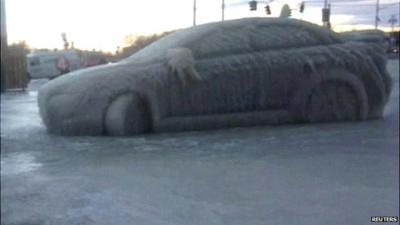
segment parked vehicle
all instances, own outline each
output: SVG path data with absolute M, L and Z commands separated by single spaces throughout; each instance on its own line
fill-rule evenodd
M 81 68 L 80 59 L 76 51 L 72 50 L 65 51 L 58 51 L 34 52 L 27 55 L 27 64 L 28 78 L 31 79 L 47 78 L 52 79 L 61 75 Z
M 106 57 L 102 55 L 89 54 L 87 57 L 86 55 L 84 59 L 82 59 L 82 67 L 90 67 L 105 64 L 109 63 Z
M 341 121 L 375 119 L 382 117 L 383 110 L 391 90 L 391 80 L 386 68 L 386 57 L 384 45 L 380 42 L 384 33 L 372 32 L 341 35 L 319 26 L 301 20 L 270 18 L 248 18 L 244 19 L 205 24 L 175 32 L 157 41 L 126 59 L 119 62 L 76 71 L 46 84 L 39 91 L 38 99 L 41 116 L 49 132 L 67 135 L 130 135 L 153 131 L 158 132 L 209 129 L 228 127 L 307 122 Z

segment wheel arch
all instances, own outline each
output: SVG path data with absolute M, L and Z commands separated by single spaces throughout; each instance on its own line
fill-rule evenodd
M 152 111 L 153 111 L 150 103 L 148 99 L 143 95 L 138 92 L 134 91 L 127 91 L 116 94 L 110 98 L 106 107 L 103 114 L 103 119 L 102 123 L 103 123 L 102 131 L 103 135 L 112 135 L 121 136 L 119 135 L 125 136 L 130 134 L 123 133 L 119 131 L 115 131 L 115 130 L 119 128 L 113 127 L 114 131 L 111 132 L 109 125 L 115 120 L 118 115 L 117 111 L 119 107 L 129 107 L 124 110 L 132 110 L 134 106 L 134 108 L 138 108 L 142 115 L 146 115 L 142 124 L 145 127 L 139 128 L 140 132 L 130 133 L 133 134 L 146 133 L 151 131 L 153 126 L 152 127 L 154 117 Z M 120 116 L 124 116 L 121 113 Z M 117 122 L 122 122 L 121 120 Z
M 355 94 L 358 99 L 359 107 L 359 120 L 365 120 L 368 115 L 368 97 L 363 83 L 357 76 L 346 70 L 341 68 L 336 68 L 334 69 L 319 69 L 311 73 L 308 79 L 300 81 L 297 85 L 296 89 L 293 93 L 289 106 L 289 111 L 295 121 L 303 121 L 306 116 L 307 110 L 307 106 L 309 98 L 315 88 L 326 82 L 340 82 L 350 87 Z

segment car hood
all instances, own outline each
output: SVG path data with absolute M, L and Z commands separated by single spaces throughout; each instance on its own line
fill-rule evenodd
M 118 95 L 129 92 L 140 92 L 145 89 L 151 89 L 152 76 L 159 75 L 160 66 L 153 65 L 144 65 L 121 63 L 114 63 L 76 71 L 57 78 L 47 83 L 39 89 L 38 96 L 38 101 L 40 113 L 43 121 L 47 127 L 49 132 L 66 135 L 101 135 L 103 131 L 103 120 L 105 112 L 110 102 Z

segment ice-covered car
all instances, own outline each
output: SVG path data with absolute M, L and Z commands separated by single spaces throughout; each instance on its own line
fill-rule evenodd
M 246 126 L 306 122 L 361 120 L 381 118 L 384 106 L 388 99 L 391 87 L 391 81 L 386 69 L 386 55 L 379 39 L 363 38 L 361 34 L 340 35 L 329 30 L 304 21 L 275 18 L 248 18 L 236 20 L 206 24 L 174 32 L 120 62 L 77 71 L 49 82 L 39 90 L 38 99 L 41 116 L 49 132 L 68 135 L 130 135 L 147 132 L 158 132 L 208 129 L 237 126 Z M 376 32 L 371 36 L 380 37 L 383 33 Z

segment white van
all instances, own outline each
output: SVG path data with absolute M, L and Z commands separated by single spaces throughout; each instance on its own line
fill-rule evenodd
M 52 79 L 65 73 L 81 68 L 81 62 L 79 57 L 76 51 L 72 50 L 68 50 L 64 51 L 34 52 L 27 55 L 27 70 L 29 79 L 34 79 L 47 78 Z

